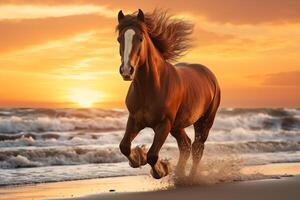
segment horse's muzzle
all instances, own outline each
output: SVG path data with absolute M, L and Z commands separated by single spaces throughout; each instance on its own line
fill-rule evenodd
M 134 72 L 134 68 L 130 65 L 129 65 L 126 67 L 125 68 L 123 64 L 122 64 L 119 69 L 119 71 L 121 75 L 123 78 L 123 80 L 127 81 L 131 81 L 132 79 L 133 74 Z

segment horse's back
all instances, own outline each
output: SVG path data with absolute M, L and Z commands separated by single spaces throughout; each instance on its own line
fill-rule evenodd
M 218 83 L 216 78 L 214 74 L 206 66 L 199 64 L 180 63 L 175 65 L 176 70 L 180 78 L 182 85 L 183 89 L 183 93 L 182 102 L 180 107 L 176 118 L 178 126 L 184 127 L 192 124 L 205 114 L 217 93 L 220 91 Z
M 216 78 L 212 71 L 207 67 L 201 64 L 197 64 L 181 63 L 177 63 L 175 66 L 176 69 L 180 76 L 185 77 L 185 75 L 188 76 L 192 74 L 196 74 L 196 80 L 197 78 L 197 77 L 200 78 L 199 76 L 205 76 L 205 79 L 209 79 L 211 81 L 216 85 L 218 86 L 218 83 Z

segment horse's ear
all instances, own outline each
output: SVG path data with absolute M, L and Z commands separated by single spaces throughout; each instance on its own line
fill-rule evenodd
M 121 20 L 125 17 L 121 9 L 118 14 L 118 22 L 120 23 Z
M 144 22 L 144 14 L 142 10 L 140 8 L 138 11 L 137 19 L 142 22 Z

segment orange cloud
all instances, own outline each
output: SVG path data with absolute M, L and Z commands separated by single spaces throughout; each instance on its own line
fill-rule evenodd
M 222 93 L 222 98 L 221 105 L 227 107 L 267 107 L 300 107 L 300 97 L 297 93 L 295 87 L 287 87 L 283 88 L 279 87 L 264 86 L 258 87 L 251 86 L 243 87 L 236 86 L 231 88 L 223 88 Z
M 54 7 L 54 6 L 43 5 L 39 6 L 33 5 L 3 5 L 1 6 L 0 7 L 0 20 L 5 19 L 30 19 L 39 18 L 56 17 L 60 17 L 73 15 L 90 14 L 96 14 L 107 17 L 113 17 L 115 16 L 115 12 L 103 6 L 85 5 L 59 5 Z
M 79 33 L 94 30 L 101 29 L 105 29 L 105 27 L 111 27 L 113 20 L 108 19 L 97 15 L 89 14 L 91 15 L 80 15 L 60 17 L 54 17 L 38 19 L 12 20 L 4 20 L 0 21 L 0 30 L 1 34 L 0 43 L 0 53 L 10 51 L 17 49 L 23 48 L 27 46 L 41 44 L 39 43 L 44 43 L 50 40 L 54 40 L 63 39 Z
M 293 86 L 300 87 L 300 70 L 296 70 L 298 71 L 294 71 L 282 72 L 278 73 L 266 74 L 263 81 L 263 84 L 267 85 L 276 86 Z
M 32 0 L 29 4 L 38 5 L 72 5 L 76 4 L 83 5 L 88 4 L 108 6 L 112 8 L 136 10 L 140 8 L 147 10 L 151 10 L 156 7 L 169 8 L 177 12 L 189 12 L 197 15 L 204 16 L 213 21 L 218 21 L 224 23 L 226 22 L 240 24 L 253 24 L 265 22 L 300 21 L 300 2 L 296 0 L 287 0 L 283 1 L 279 0 L 254 0 L 250 1 L 232 0 L 226 0 L 226 2 L 218 0 L 190 0 L 180 1 L 164 0 L 166 1 L 154 0 L 150 1 L 144 0 L 133 0 L 129 2 L 126 2 L 122 0 L 116 0 L 112 1 L 108 0 L 104 0 L 100 1 L 96 0 Z M 24 0 L 11 0 L 5 1 L 1 1 L 2 4 L 28 4 L 28 1 Z

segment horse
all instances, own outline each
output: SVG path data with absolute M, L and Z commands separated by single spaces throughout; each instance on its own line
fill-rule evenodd
M 150 13 L 144 13 L 140 8 L 136 13 L 124 15 L 121 9 L 118 14 L 118 24 L 115 29 L 118 33 L 119 51 L 121 58 L 121 64 L 119 71 L 125 81 L 131 81 L 125 102 L 129 113 L 125 133 L 119 145 L 120 151 L 128 158 L 130 166 L 134 168 L 140 167 L 147 164 L 151 165 L 151 174 L 154 178 L 159 179 L 169 174 L 171 169 L 167 161 L 159 158 L 159 153 L 169 133 L 176 139 L 179 150 L 179 157 L 177 165 L 175 169 L 175 175 L 180 176 L 185 176 L 185 167 L 191 153 L 193 163 L 190 171 L 189 176 L 196 176 L 197 172 L 197 167 L 203 154 L 204 144 L 207 139 L 220 103 L 220 87 L 214 74 L 206 67 L 200 64 L 196 64 L 180 63 L 175 66 L 170 63 L 184 54 L 191 47 L 191 41 L 190 36 L 193 31 L 193 24 L 183 20 L 174 18 L 166 11 L 156 9 Z M 144 145 L 135 147 L 131 149 L 131 143 L 141 130 L 147 127 L 154 129 L 154 137 L 153 142 L 148 152 Z M 192 125 L 194 126 L 195 136 L 193 143 L 186 133 L 185 128 Z

